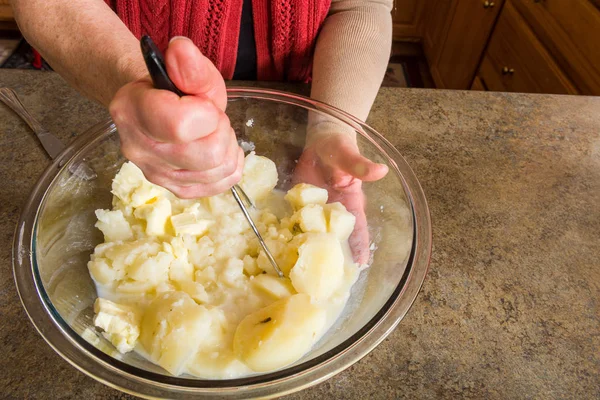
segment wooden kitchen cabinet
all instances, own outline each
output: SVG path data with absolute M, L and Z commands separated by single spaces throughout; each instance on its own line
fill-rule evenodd
M 10 0 L 0 0 L 0 21 L 14 21 L 12 11 L 10 4 Z
M 393 30 L 393 40 L 398 41 L 420 41 L 421 35 L 419 31 L 422 25 L 421 20 L 425 4 L 424 0 L 395 0 L 392 12 Z
M 425 4 L 421 22 L 422 44 L 435 85 L 440 88 L 600 95 L 600 0 L 423 0 Z
M 486 88 L 495 91 L 566 94 L 578 94 L 577 90 L 550 55 L 528 26 L 524 19 L 516 10 L 510 0 L 506 4 L 496 25 L 480 67 L 478 76 Z
M 426 0 L 425 12 L 421 21 L 424 24 L 421 30 L 423 37 L 423 49 L 430 63 L 436 59 L 436 55 L 441 52 L 441 44 L 445 42 L 445 35 L 451 22 L 451 16 L 457 4 L 456 0 Z
M 476 91 L 486 91 L 487 89 L 484 85 L 480 77 L 479 76 L 475 76 L 475 77 L 472 84 L 470 89 Z
M 430 2 L 431 7 L 426 7 L 426 26 L 424 30 L 424 50 L 429 63 L 432 76 L 438 88 L 459 89 L 468 89 L 472 83 L 483 52 L 503 4 L 504 0 L 434 0 Z
M 542 44 L 548 51 L 562 70 L 570 77 L 580 93 L 585 94 L 600 94 L 600 0 L 510 0 L 514 6 L 527 22 Z

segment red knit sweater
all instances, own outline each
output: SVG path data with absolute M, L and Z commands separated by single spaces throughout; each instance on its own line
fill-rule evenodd
M 138 39 L 145 34 L 149 34 L 162 50 L 166 49 L 170 36 L 188 36 L 200 49 L 220 70 L 225 79 L 232 79 L 235 67 L 243 0 L 105 0 L 113 9 Z M 252 0 L 252 6 L 256 46 L 258 79 L 267 80 L 306 81 L 310 78 L 313 52 L 318 32 L 328 12 L 331 0 Z

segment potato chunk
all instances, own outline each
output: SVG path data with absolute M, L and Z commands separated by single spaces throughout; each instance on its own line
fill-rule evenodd
M 326 312 L 312 303 L 310 297 L 305 294 L 297 294 L 278 301 L 245 317 L 237 327 L 234 338 L 234 352 L 248 367 L 257 372 L 269 371 L 283 367 L 297 360 L 310 350 L 315 341 L 320 337 L 326 321 Z
M 292 222 L 298 225 L 302 232 L 319 232 L 323 233 L 327 232 L 327 220 L 326 222 L 323 206 L 316 204 L 308 204 L 297 211 L 292 217 Z
M 272 192 L 276 185 L 278 180 L 278 176 L 276 167 L 273 161 L 265 157 L 258 156 L 253 153 L 246 155 L 243 173 L 240 185 L 244 191 L 253 202 L 263 199 Z
M 214 324 L 210 312 L 203 306 L 196 304 L 188 294 L 181 292 L 167 292 L 158 296 L 148 307 L 143 316 L 141 327 L 140 342 L 152 360 L 174 375 L 178 375 L 182 373 L 188 361 L 194 358 L 200 346 L 207 347 L 220 339 L 221 332 L 219 324 Z
M 133 238 L 133 233 L 130 225 L 124 216 L 121 210 L 110 211 L 108 210 L 98 209 L 95 213 L 98 220 L 95 225 L 95 227 L 101 230 L 104 235 L 105 242 L 120 241 L 126 241 Z
M 253 284 L 263 292 L 269 295 L 275 299 L 279 299 L 291 296 L 295 293 L 295 291 L 289 279 L 285 278 L 276 277 L 272 275 L 264 274 L 260 274 L 255 277 L 252 281 Z
M 347 240 L 352 233 L 354 229 L 356 218 L 352 213 L 348 212 L 344 206 L 338 202 L 327 204 L 323 207 L 324 209 L 327 220 L 327 232 L 334 233 L 340 242 Z
M 333 234 L 307 234 L 305 242 L 298 249 L 299 256 L 297 262 L 291 270 L 289 275 L 294 288 L 300 293 L 305 293 L 317 300 L 324 300 L 331 296 L 340 285 L 343 279 L 344 273 L 344 256 L 340 243 Z
M 326 189 L 323 189 L 316 186 L 304 183 L 296 185 L 286 193 L 285 198 L 295 210 L 297 210 L 309 204 L 317 204 L 324 205 L 327 201 L 328 197 L 328 193 Z

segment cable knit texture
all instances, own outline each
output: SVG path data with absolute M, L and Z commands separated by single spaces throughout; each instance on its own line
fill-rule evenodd
M 170 36 L 188 36 L 217 67 L 226 80 L 232 78 L 235 68 L 243 0 L 104 0 L 119 16 L 137 38 L 145 34 L 149 34 L 162 50 L 166 49 Z M 258 80 L 271 80 L 308 81 L 311 75 L 312 59 L 317 36 L 329 9 L 331 0 L 253 0 L 252 4 L 257 55 Z

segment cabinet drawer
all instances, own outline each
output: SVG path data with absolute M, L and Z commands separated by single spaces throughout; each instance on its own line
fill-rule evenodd
M 516 8 L 529 24 L 538 38 L 553 56 L 558 64 L 570 77 L 581 93 L 600 95 L 600 1 L 596 0 L 511 0 Z
M 544 47 L 537 39 L 522 17 L 513 6 L 511 1 L 507 1 L 499 18 L 480 66 L 479 75 L 485 85 L 489 90 L 498 91 L 567 94 L 578 94 L 577 90 L 561 70 Z

